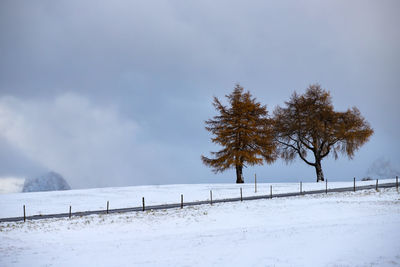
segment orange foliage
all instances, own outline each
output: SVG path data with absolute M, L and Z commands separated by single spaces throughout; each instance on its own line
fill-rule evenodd
M 266 116 L 268 115 L 266 107 L 257 102 L 249 92 L 245 92 L 241 86 L 237 84 L 232 93 L 226 96 L 229 101 L 229 107 L 222 105 L 218 98 L 214 97 L 213 104 L 219 114 L 204 123 L 208 126 L 204 127 L 213 134 L 212 142 L 220 145 L 224 148 L 217 152 L 210 152 L 215 158 L 209 158 L 202 155 L 202 160 L 205 165 L 212 167 L 214 172 L 221 172 L 232 167 L 236 168 L 237 183 L 243 183 L 242 169 L 245 164 L 252 165 L 261 164 L 265 161 L 269 163 L 273 162 L 276 158 L 275 151 L 275 145 L 273 141 L 273 136 L 272 121 Z
M 289 162 L 298 156 L 308 164 L 315 167 L 318 181 L 324 180 L 321 164 L 321 160 L 329 154 L 333 154 L 334 158 L 337 159 L 339 153 L 345 154 L 351 159 L 356 151 L 366 142 L 373 133 L 373 131 L 369 124 L 362 116 L 356 106 L 344 112 L 335 112 L 331 100 L 330 93 L 322 89 L 317 83 L 309 86 L 305 94 L 301 95 L 294 93 L 289 101 L 285 102 L 286 108 L 277 107 L 274 113 L 274 123 L 275 139 L 278 143 L 278 152 L 282 158 Z M 307 157 L 308 152 L 312 152 L 315 161 L 310 161 Z

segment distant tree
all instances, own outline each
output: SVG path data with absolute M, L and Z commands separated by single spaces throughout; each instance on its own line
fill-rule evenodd
M 229 107 L 222 105 L 218 98 L 214 97 L 213 105 L 219 114 L 210 119 L 205 122 L 207 126 L 205 128 L 213 134 L 212 142 L 221 145 L 223 148 L 219 152 L 210 152 L 216 158 L 201 157 L 204 164 L 213 168 L 214 173 L 222 172 L 232 167 L 236 167 L 236 183 L 244 183 L 242 168 L 245 164 L 252 165 L 261 164 L 265 161 L 269 163 L 273 162 L 276 158 L 275 153 L 275 144 L 273 141 L 273 136 L 272 121 L 266 116 L 268 115 L 266 107 L 257 102 L 248 91 L 245 93 L 243 88 L 237 84 L 232 93 L 226 96 L 229 101 Z
M 356 107 L 349 109 L 345 112 L 335 112 L 332 103 L 330 93 L 324 90 L 317 83 L 309 86 L 304 95 L 299 95 L 295 92 L 286 104 L 286 108 L 277 107 L 274 112 L 274 123 L 275 139 L 278 143 L 278 152 L 280 156 L 288 162 L 290 162 L 298 156 L 309 165 L 314 166 L 316 171 L 317 181 L 324 181 L 324 176 L 321 164 L 322 159 L 332 153 L 336 160 L 339 152 L 346 155 L 351 159 L 359 148 L 368 141 L 373 132 L 369 124 L 361 115 L 359 111 Z M 313 161 L 307 157 L 309 151 L 312 153 Z

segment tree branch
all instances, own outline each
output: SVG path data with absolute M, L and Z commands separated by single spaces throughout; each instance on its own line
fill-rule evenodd
M 297 143 L 298 149 L 298 153 L 301 159 L 309 165 L 314 166 L 315 166 L 315 163 L 312 163 L 307 160 L 301 153 L 300 146 L 298 142 Z

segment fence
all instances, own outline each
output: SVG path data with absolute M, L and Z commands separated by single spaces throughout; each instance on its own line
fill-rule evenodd
M 242 188 L 240 188 L 240 197 L 235 198 L 217 199 L 212 199 L 212 192 L 210 189 L 210 199 L 208 200 L 192 202 L 185 202 L 182 194 L 180 203 L 166 204 L 147 206 L 145 206 L 145 197 L 142 198 L 142 206 L 140 207 L 123 208 L 115 209 L 109 209 L 109 201 L 107 201 L 107 206 L 106 210 L 98 210 L 78 212 L 72 212 L 72 207 L 69 205 L 69 212 L 67 213 L 39 215 L 26 216 L 26 206 L 23 204 L 23 217 L 0 218 L 0 222 L 12 222 L 43 219 L 54 218 L 70 218 L 73 216 L 84 216 L 98 214 L 120 213 L 140 211 L 151 210 L 160 210 L 178 208 L 182 208 L 185 206 L 192 206 L 209 204 L 235 202 L 239 201 L 252 200 L 267 199 L 298 196 L 304 195 L 325 194 L 335 192 L 344 192 L 362 190 L 385 188 L 389 188 L 396 187 L 397 191 L 399 190 L 399 183 L 397 175 L 396 178 L 396 183 L 391 183 L 379 184 L 377 179 L 375 185 L 356 186 L 356 181 L 354 177 L 353 182 L 353 186 L 351 187 L 336 188 L 328 189 L 328 180 L 325 181 L 326 185 L 324 190 L 303 191 L 302 182 L 300 182 L 300 188 L 298 192 L 274 194 L 272 184 L 270 187 L 270 194 L 266 195 L 252 196 L 245 197 L 243 194 Z M 255 191 L 257 191 L 257 184 L 255 180 Z

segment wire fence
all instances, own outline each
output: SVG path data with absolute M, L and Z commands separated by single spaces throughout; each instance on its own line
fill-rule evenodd
M 213 199 L 212 195 L 212 190 L 210 190 L 210 199 L 202 201 L 184 202 L 184 195 L 181 193 L 180 203 L 154 205 L 146 206 L 145 197 L 142 198 L 142 206 L 138 207 L 125 208 L 109 209 L 109 201 L 107 201 L 107 205 L 105 210 L 97 210 L 76 212 L 72 212 L 72 206 L 69 206 L 69 212 L 63 213 L 26 216 L 26 206 L 23 204 L 23 216 L 19 217 L 0 218 L 0 222 L 13 222 L 44 219 L 57 218 L 68 218 L 85 216 L 99 214 L 122 213 L 152 210 L 161 210 L 179 208 L 184 208 L 185 206 L 210 205 L 218 203 L 223 203 L 244 201 L 253 200 L 267 199 L 289 197 L 318 194 L 323 194 L 343 192 L 347 192 L 373 189 L 377 190 L 381 188 L 391 188 L 396 187 L 397 191 L 399 191 L 399 183 L 397 175 L 396 178 L 396 182 L 379 184 L 378 178 L 375 185 L 369 185 L 357 186 L 355 178 L 353 180 L 353 187 L 332 188 L 328 188 L 328 180 L 325 181 L 325 189 L 321 190 L 303 191 L 302 181 L 299 184 L 299 191 L 296 192 L 273 194 L 273 188 L 271 184 L 269 194 L 253 196 L 243 196 L 242 188 L 240 188 L 239 196 L 235 198 Z M 255 180 L 255 191 L 257 191 L 257 184 Z

